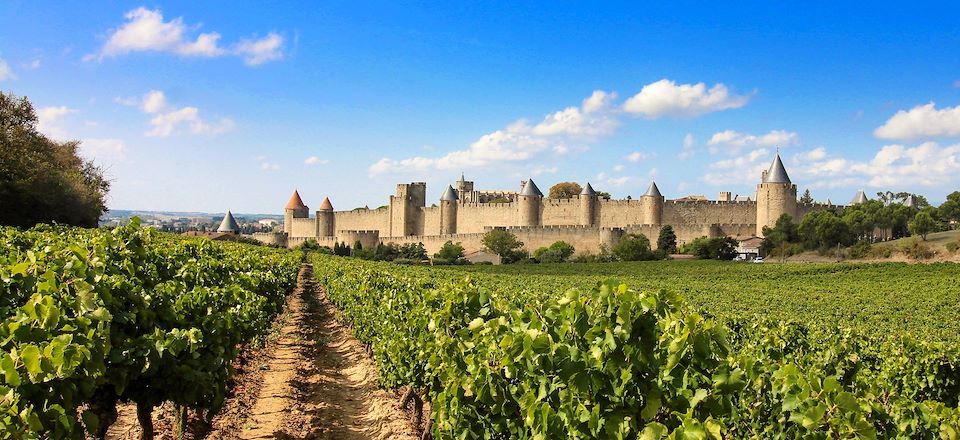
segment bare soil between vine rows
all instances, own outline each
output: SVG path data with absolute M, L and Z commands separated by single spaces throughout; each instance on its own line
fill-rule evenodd
M 255 350 L 245 350 L 234 364 L 237 371 L 229 387 L 227 401 L 209 426 L 199 417 L 192 412 L 185 439 L 378 439 L 418 439 L 417 430 L 412 424 L 410 412 L 400 407 L 400 393 L 378 389 L 375 364 L 362 344 L 353 337 L 349 329 L 338 323 L 336 310 L 313 280 L 312 268 L 305 265 L 300 271 L 297 289 L 290 295 L 285 313 L 276 320 L 274 333 L 265 346 Z M 120 417 L 109 430 L 107 439 L 134 440 L 141 436 L 133 404 L 119 406 Z M 173 408 L 168 405 L 154 410 L 155 439 L 174 439 Z

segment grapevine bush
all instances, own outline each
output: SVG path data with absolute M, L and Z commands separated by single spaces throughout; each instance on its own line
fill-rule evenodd
M 883 338 L 840 327 L 808 326 L 756 318 L 720 321 L 695 312 L 676 294 L 664 289 L 647 291 L 611 281 L 550 293 L 531 294 L 508 283 L 484 283 L 469 279 L 451 279 L 426 270 L 315 255 L 314 271 L 360 340 L 372 347 L 384 387 L 412 386 L 432 403 L 432 433 L 436 438 L 479 439 L 625 438 L 629 439 L 814 438 L 958 438 L 960 415 L 957 403 L 960 379 L 960 354 L 954 345 L 908 338 Z
M 130 225 L 110 231 L 44 226 L 25 231 L 9 228 L 0 229 L 0 374 L 0 438 L 83 438 L 85 431 L 100 437 L 116 416 L 117 401 L 135 401 L 142 422 L 149 419 L 150 409 L 164 402 L 172 402 L 180 407 L 214 412 L 223 401 L 225 385 L 239 347 L 267 331 L 272 317 L 281 310 L 286 293 L 294 286 L 300 257 L 292 252 L 205 240 L 183 240 L 140 228 L 136 220 Z

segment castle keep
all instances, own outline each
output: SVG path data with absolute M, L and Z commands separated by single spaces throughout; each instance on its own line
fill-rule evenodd
M 313 218 L 296 190 L 285 206 L 283 233 L 256 234 L 255 238 L 265 242 L 292 247 L 311 239 L 331 248 L 336 242 L 352 245 L 359 240 L 364 248 L 382 243 L 423 243 L 428 252 L 434 253 L 447 241 L 460 242 L 468 251 L 480 249 L 483 234 L 493 228 L 509 229 L 531 250 L 562 240 L 572 244 L 580 252 L 597 253 L 603 245 L 608 249 L 617 244 L 624 234 L 643 233 L 655 244 L 661 226 L 672 225 L 680 244 L 704 236 L 712 237 L 729 236 L 741 239 L 762 235 L 763 226 L 773 226 L 782 213 L 790 214 L 797 223 L 805 214 L 830 206 L 822 204 L 800 204 L 797 200 L 797 188 L 790 179 L 778 154 L 769 169 L 763 172 L 754 200 L 731 200 L 729 192 L 721 193 L 721 200 L 666 200 L 654 182 L 639 199 L 613 200 L 603 199 L 588 182 L 580 194 L 569 199 L 551 199 L 546 197 L 532 179 L 524 182 L 520 192 L 474 190 L 474 183 L 461 178 L 454 187 L 448 185 L 437 204 L 427 206 L 425 182 L 417 182 L 398 185 L 388 204 L 382 208 L 335 212 L 329 198 L 325 199 Z

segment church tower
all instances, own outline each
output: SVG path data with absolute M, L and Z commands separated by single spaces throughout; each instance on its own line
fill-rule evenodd
M 797 222 L 797 187 L 791 182 L 778 152 L 769 169 L 762 174 L 762 181 L 757 187 L 757 223 L 756 236 L 763 237 L 762 228 L 767 227 L 773 227 L 779 217 L 783 214 L 788 214 Z

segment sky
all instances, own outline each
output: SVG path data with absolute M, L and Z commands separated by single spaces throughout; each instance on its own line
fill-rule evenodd
M 714 200 L 720 190 L 750 196 L 779 148 L 792 182 L 821 201 L 847 203 L 858 190 L 920 193 L 936 204 L 960 186 L 960 6 L 954 2 L 804 2 L 802 6 L 766 2 L 638 4 L 634 2 L 303 2 L 59 2 L 6 0 L 0 3 L 0 90 L 28 97 L 37 109 L 41 131 L 57 140 L 82 140 L 81 153 L 103 168 L 112 185 L 107 206 L 113 209 L 225 212 L 280 213 L 295 188 L 312 208 L 328 196 L 337 210 L 385 205 L 399 182 L 427 181 L 428 205 L 463 173 L 481 189 L 519 190 L 519 182 L 531 176 L 543 190 L 560 181 L 588 182 L 618 198 L 641 195 L 653 179 L 668 199 L 701 193 Z

